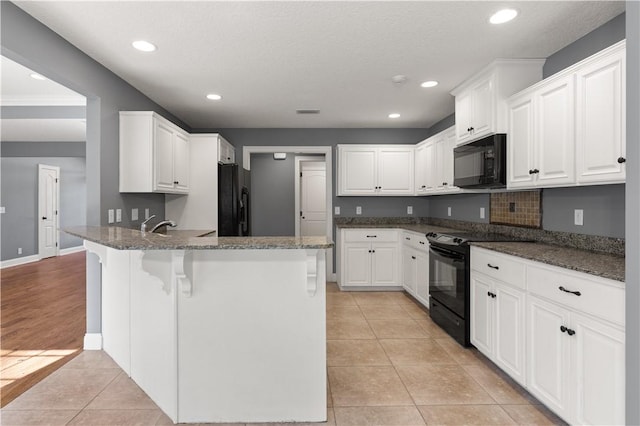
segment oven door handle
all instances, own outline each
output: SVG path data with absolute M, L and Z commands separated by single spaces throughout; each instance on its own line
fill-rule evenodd
M 441 249 L 432 245 L 430 247 L 430 251 L 431 251 L 436 255 L 438 255 L 449 259 L 460 260 L 464 260 L 464 255 L 448 251 L 448 250 Z

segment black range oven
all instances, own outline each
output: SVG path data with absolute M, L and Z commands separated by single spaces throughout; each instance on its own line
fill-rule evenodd
M 470 275 L 470 247 L 462 238 L 442 234 L 428 233 L 427 237 L 430 243 L 429 260 L 429 277 L 430 315 L 433 321 L 440 325 L 443 329 L 463 346 L 470 346 L 470 327 L 469 323 L 470 303 L 470 293 L 469 289 Z
M 439 325 L 450 335 L 463 346 L 470 346 L 470 249 L 469 242 L 476 241 L 516 241 L 517 239 L 502 234 L 467 233 L 443 234 L 431 232 L 425 235 L 430 243 L 429 260 L 429 277 L 430 315 L 433 321 Z

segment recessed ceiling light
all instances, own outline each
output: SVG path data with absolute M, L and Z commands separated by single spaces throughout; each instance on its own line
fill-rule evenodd
M 387 116 L 392 119 L 400 118 L 400 114 L 398 113 L 392 113 Z
M 31 73 L 30 76 L 30 77 L 37 80 L 47 80 L 46 77 L 43 76 L 39 74 L 35 73 Z
M 421 82 L 421 87 L 425 88 L 429 88 L 437 86 L 439 83 L 436 81 L 426 81 L 422 83 Z
M 510 21 L 516 17 L 519 13 L 514 9 L 502 9 L 491 16 L 489 21 L 493 24 L 501 24 Z
M 133 41 L 132 46 L 136 49 L 145 52 L 152 52 L 156 50 L 157 49 L 155 45 L 147 41 L 143 40 Z
M 210 100 L 221 100 L 222 98 L 222 96 L 218 94 L 210 94 L 206 95 L 206 98 Z

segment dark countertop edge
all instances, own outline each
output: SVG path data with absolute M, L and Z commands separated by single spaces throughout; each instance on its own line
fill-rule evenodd
M 624 267 L 621 273 L 600 270 L 598 271 L 590 270 L 574 263 L 563 261 L 555 257 L 550 259 L 513 249 L 508 249 L 500 245 L 509 244 L 509 242 L 500 242 L 499 244 L 490 242 L 470 242 L 470 245 L 525 259 L 538 262 L 547 265 L 554 266 L 579 272 L 594 276 L 608 279 L 625 284 L 625 274 Z M 602 256 L 624 261 L 624 257 L 611 254 L 606 254 L 570 248 L 578 252 L 583 252 L 588 255 Z M 546 247 L 563 248 L 567 247 L 537 242 L 517 242 L 520 244 L 528 244 L 535 245 L 542 249 Z

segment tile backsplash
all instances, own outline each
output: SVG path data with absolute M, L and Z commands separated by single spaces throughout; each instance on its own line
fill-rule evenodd
M 496 193 L 492 193 L 490 199 L 490 223 L 495 224 L 502 224 L 519 226 L 533 228 L 541 228 L 542 224 L 541 190 L 533 191 L 507 192 Z

